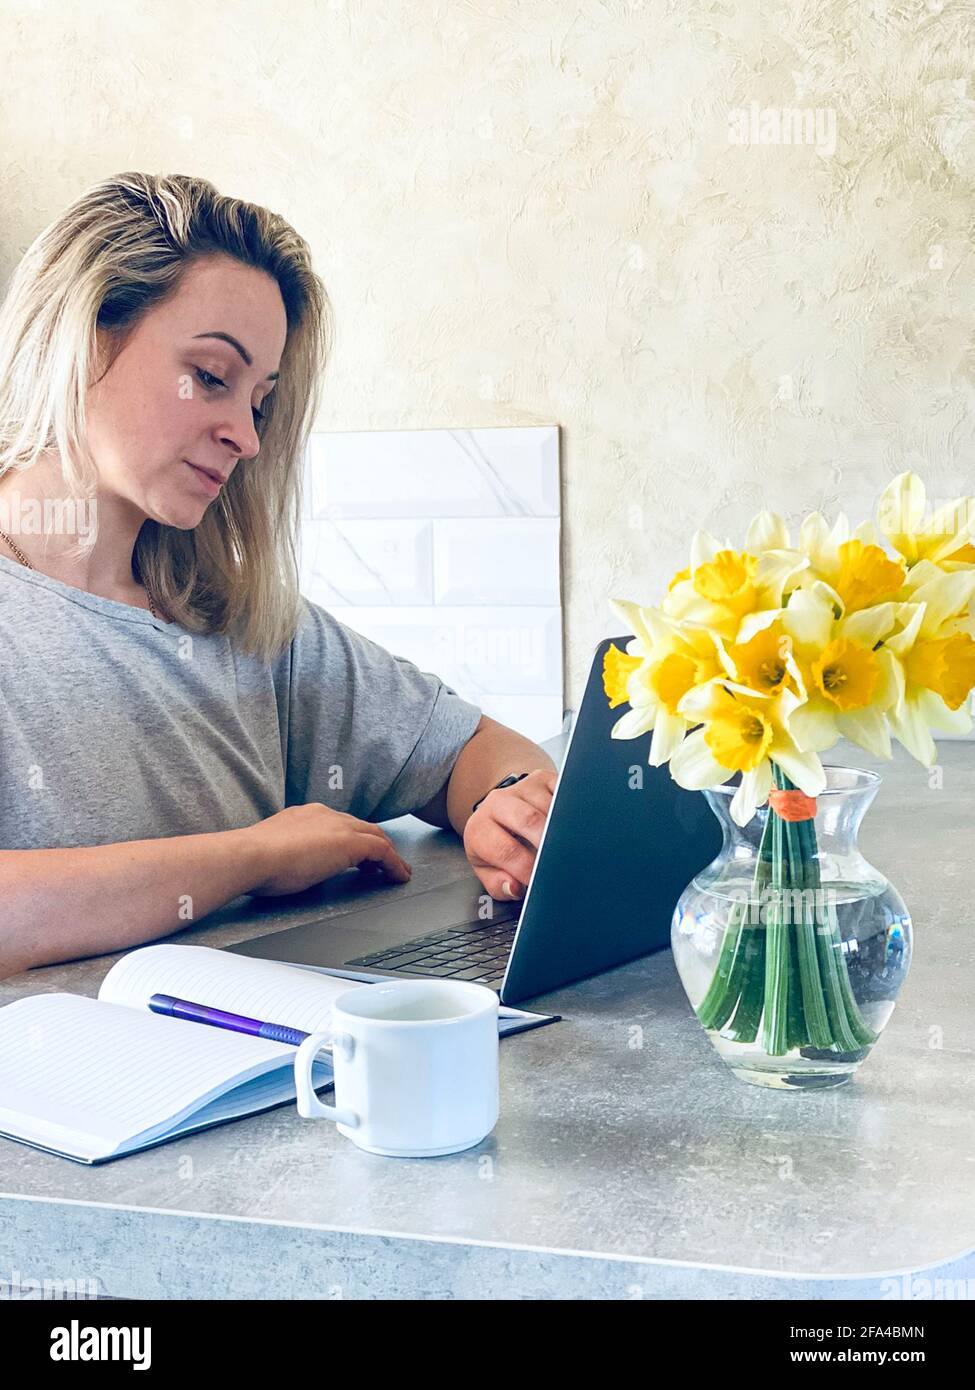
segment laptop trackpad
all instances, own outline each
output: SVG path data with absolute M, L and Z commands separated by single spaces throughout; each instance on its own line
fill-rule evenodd
M 270 934 L 228 948 L 231 952 L 302 964 L 341 968 L 350 960 L 369 955 L 418 937 L 471 922 L 483 922 L 485 926 L 518 919 L 524 900 L 500 902 L 492 899 L 478 879 L 473 876 L 416 893 L 405 894 L 393 889 L 379 902 L 375 901 L 316 921 Z

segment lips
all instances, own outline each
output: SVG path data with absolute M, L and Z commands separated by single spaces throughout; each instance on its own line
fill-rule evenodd
M 211 478 L 218 484 L 223 485 L 227 480 L 230 474 L 224 475 L 220 474 L 217 470 L 206 468 L 202 466 L 193 464 L 190 460 L 183 460 L 193 468 Z
M 223 477 L 213 470 L 207 470 L 193 464 L 186 460 L 182 461 L 190 468 L 198 486 L 212 499 L 219 495 L 224 481 Z

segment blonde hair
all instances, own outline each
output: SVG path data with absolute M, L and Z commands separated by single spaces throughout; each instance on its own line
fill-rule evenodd
M 276 388 L 262 405 L 266 418 L 256 426 L 262 447 L 254 460 L 242 459 L 196 528 L 184 530 L 146 519 L 137 538 L 132 565 L 169 617 L 194 633 L 232 633 L 242 649 L 269 661 L 290 643 L 296 628 L 299 600 L 296 542 L 301 513 L 302 460 L 319 405 L 323 372 L 332 347 L 332 308 L 324 285 L 311 268 L 309 246 L 282 217 L 262 207 L 220 194 L 211 182 L 195 177 L 127 172 L 92 186 L 35 238 L 17 267 L 0 311 L 0 474 L 30 466 L 43 454 L 56 450 L 66 484 L 75 495 L 91 495 L 97 480 L 96 464 L 85 437 L 85 401 L 89 383 L 100 365 L 97 329 L 107 332 L 116 356 L 144 313 L 176 291 L 187 268 L 200 258 L 223 253 L 276 279 L 287 315 L 287 338 Z M 96 531 L 76 546 L 75 555 L 89 551 Z

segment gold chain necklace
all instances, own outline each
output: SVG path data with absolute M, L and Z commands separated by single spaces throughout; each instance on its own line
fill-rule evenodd
M 8 545 L 22 565 L 31 570 L 36 569 L 20 549 L 4 531 L 0 529 L 0 536 Z M 149 586 L 143 580 L 151 614 L 158 621 L 158 615 Z

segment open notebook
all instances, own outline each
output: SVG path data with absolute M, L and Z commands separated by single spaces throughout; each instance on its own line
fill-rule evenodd
M 332 1002 L 342 994 L 365 984 L 318 970 L 244 957 L 201 946 L 162 944 L 130 951 L 108 971 L 96 999 L 63 993 L 30 996 L 0 1008 L 0 1135 L 86 1164 L 99 1163 L 295 1099 L 293 1064 L 295 1046 L 151 1012 L 147 1003 L 152 994 L 163 993 L 311 1033 L 330 1027 Z M 500 1037 L 551 1022 L 559 1016 L 507 1010 L 515 1017 L 499 1017 Z M 332 1084 L 331 1060 L 324 1053 L 316 1060 L 313 1081 L 317 1091 Z

